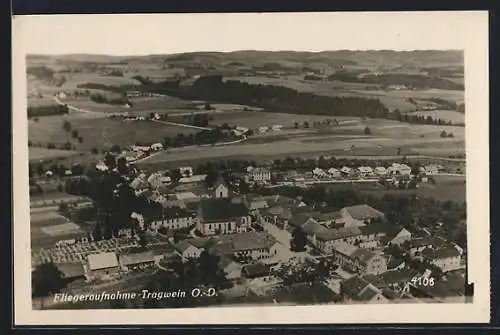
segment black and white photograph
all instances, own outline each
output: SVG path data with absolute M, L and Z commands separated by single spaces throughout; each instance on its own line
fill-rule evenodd
M 487 12 L 336 13 L 81 15 L 24 16 L 14 18 L 14 186 L 15 284 L 17 317 L 33 324 L 61 324 L 95 322 L 121 324 L 157 322 L 178 323 L 341 322 L 486 322 L 489 316 L 488 55 Z M 114 310 L 108 317 L 102 310 Z

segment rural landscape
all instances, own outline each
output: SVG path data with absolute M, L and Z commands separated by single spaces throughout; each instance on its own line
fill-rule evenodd
M 160 308 L 261 304 L 265 305 L 432 302 L 466 302 L 472 293 L 467 281 L 465 106 L 464 54 L 461 50 L 369 51 L 344 50 L 315 52 L 241 50 L 232 52 L 199 52 L 163 55 L 125 56 L 83 54 L 26 56 L 33 309 Z

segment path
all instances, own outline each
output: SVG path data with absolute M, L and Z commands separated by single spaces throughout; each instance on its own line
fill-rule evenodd
M 184 124 L 180 123 L 176 123 L 167 121 L 154 120 L 150 120 L 157 123 L 158 123 L 175 126 L 190 128 L 194 129 L 203 130 L 212 130 L 212 128 L 195 126 L 193 125 Z
M 54 96 L 54 99 L 57 104 L 62 105 L 66 105 L 68 108 L 68 110 L 72 111 L 85 113 L 100 114 L 104 115 L 104 113 L 100 112 L 83 109 L 73 106 L 70 105 L 63 102 L 56 96 Z

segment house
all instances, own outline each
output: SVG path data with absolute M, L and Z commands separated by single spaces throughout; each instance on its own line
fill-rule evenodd
M 365 248 L 370 248 L 378 246 L 378 242 L 385 238 L 388 232 L 392 228 L 386 225 L 377 223 L 373 223 L 365 226 L 360 226 L 359 228 L 362 234 L 358 237 L 358 242 L 360 242 L 359 246 Z
M 307 224 L 317 224 L 317 222 L 310 214 L 306 213 L 301 213 L 297 215 L 293 215 L 288 221 L 288 224 L 294 228 L 300 228 Z
M 413 278 L 418 275 L 418 271 L 411 269 L 403 269 L 390 271 L 377 275 L 370 274 L 363 277 L 364 279 L 380 289 L 384 289 L 388 288 L 395 292 L 402 294 L 403 293 L 408 293 L 409 287 L 412 283 Z
M 436 175 L 443 172 L 444 170 L 443 166 L 434 164 L 430 165 L 428 165 L 424 167 L 424 171 L 426 175 Z
M 429 237 L 421 237 L 423 238 L 419 238 L 413 239 L 403 244 L 403 247 L 408 250 L 411 257 L 416 257 L 420 256 L 423 251 L 428 248 L 433 248 L 434 246 L 433 239 Z
M 102 252 L 104 253 L 92 254 L 87 256 L 88 268 L 88 273 L 89 277 L 96 278 L 103 278 L 110 277 L 119 273 L 119 265 L 116 253 L 114 252 Z
M 238 232 L 243 232 L 247 231 L 250 225 L 251 221 L 249 210 L 242 200 L 226 198 L 214 198 L 210 199 L 201 199 L 198 210 L 198 215 L 199 221 L 197 227 L 200 232 L 205 235 L 222 234 L 228 234 Z
M 149 185 L 145 175 L 140 175 L 136 177 L 129 185 L 134 191 L 139 192 L 142 190 L 150 188 L 149 187 Z
M 324 230 L 315 228 L 317 229 L 312 238 L 312 241 L 323 253 L 328 255 L 333 253 L 334 249 L 335 243 L 339 241 L 351 244 L 354 244 L 355 242 L 361 234 L 361 230 L 357 227 L 343 227 L 345 228 L 332 229 L 328 229 Z
M 224 272 L 226 279 L 231 280 L 236 280 L 241 278 L 242 274 L 242 269 L 244 267 L 240 264 L 231 260 L 231 258 L 223 256 L 221 256 L 218 265 L 219 268 Z
M 262 134 L 265 133 L 269 130 L 269 127 L 267 126 L 262 126 L 258 128 L 259 132 L 260 133 Z
M 61 276 L 64 281 L 71 281 L 79 279 L 84 279 L 85 277 L 85 270 L 83 266 L 82 262 L 68 262 L 64 263 L 60 263 L 56 264 L 56 266 L 61 273 Z
M 274 237 L 266 232 L 249 231 L 249 232 L 236 233 L 223 235 L 219 236 L 219 242 L 210 249 L 210 252 L 229 257 L 247 257 L 253 261 L 269 259 L 277 254 L 278 243 Z
M 412 170 L 411 169 L 408 165 L 404 164 L 394 163 L 387 169 L 387 174 L 392 175 L 408 176 L 410 175 Z
M 272 128 L 273 131 L 281 131 L 283 127 L 282 125 L 276 124 L 277 125 L 273 125 Z
M 440 268 L 444 272 L 446 272 L 461 269 L 461 256 L 459 251 L 455 247 L 449 246 L 444 248 L 440 248 L 436 250 L 428 248 L 422 251 L 422 255 L 424 259 L 429 261 L 432 264 Z
M 340 178 L 342 174 L 341 175 L 341 171 L 335 168 L 331 168 L 327 171 L 330 176 L 330 177 L 335 178 Z
M 404 243 L 411 240 L 412 236 L 412 235 L 409 231 L 404 228 L 402 228 L 402 229 L 396 232 L 394 236 L 390 236 L 390 241 L 389 239 L 388 244 L 392 245 L 396 245 L 400 246 Z
M 185 202 L 183 203 L 192 202 L 197 202 L 200 198 L 200 197 L 192 192 L 178 192 L 180 193 L 175 193 L 173 196 L 175 200 Z
M 102 161 L 100 161 L 96 164 L 95 168 L 100 171 L 107 171 L 108 169 L 107 165 Z M 52 175 L 52 172 L 51 171 L 47 171 L 47 172 L 51 172 Z
M 66 99 L 67 97 L 67 96 L 64 92 L 60 92 L 57 94 L 57 98 L 60 99 Z
M 387 172 L 387 169 L 385 167 L 379 166 L 380 167 L 375 167 L 374 171 L 375 175 L 379 176 L 380 177 L 386 176 Z
M 132 151 L 139 152 L 149 152 L 151 148 L 149 147 L 151 146 L 143 146 L 137 145 L 133 145 L 130 147 Z
M 339 228 L 343 227 L 345 223 L 342 216 L 339 211 L 325 212 L 319 211 L 315 211 L 317 212 L 312 213 L 313 217 L 318 223 L 328 227 L 335 228 Z
M 120 265 L 123 271 L 127 271 L 147 267 L 155 264 L 155 255 L 151 252 L 139 252 L 137 253 L 133 253 L 120 255 L 119 260 Z
M 324 178 L 328 176 L 328 173 L 324 171 L 324 170 L 317 167 L 312 171 L 314 176 L 318 178 Z
M 189 177 L 193 175 L 193 171 L 192 167 L 180 167 L 179 170 L 181 175 L 187 177 Z
M 159 151 L 164 149 L 164 147 L 162 143 L 155 143 L 150 146 L 151 150 L 155 151 Z
M 340 171 L 343 175 L 348 177 L 354 175 L 355 172 L 354 169 L 351 168 L 346 166 L 343 166 L 340 170 Z
M 383 291 L 364 279 L 357 276 L 354 276 L 346 280 L 341 283 L 341 290 L 342 294 L 347 301 L 352 301 L 368 303 L 386 303 L 389 299 L 385 297 Z
M 368 177 L 373 175 L 373 169 L 370 167 L 365 166 L 361 166 L 357 168 L 359 175 L 362 177 Z
M 247 171 L 248 179 L 253 182 L 269 182 L 271 179 L 271 173 L 270 169 L 263 167 L 255 167 L 257 168 L 252 168 Z
M 185 262 L 191 259 L 198 259 L 203 251 L 204 249 L 195 246 L 187 240 L 183 240 L 178 243 L 174 245 L 174 247 L 177 253 L 182 259 Z
M 160 173 L 153 173 L 148 177 L 146 181 L 148 182 L 151 187 L 156 189 L 163 185 L 162 180 L 162 174 Z
M 191 227 L 197 225 L 199 221 L 195 213 L 190 213 L 187 209 L 183 208 L 170 207 L 168 208 L 163 208 L 161 212 L 156 218 L 152 218 L 149 226 L 153 231 L 157 231 L 161 227 L 165 228 L 169 230 L 174 230 L 186 228 Z
M 242 272 L 242 273 L 246 279 L 247 278 L 251 279 L 261 277 L 265 277 L 270 275 L 270 268 L 266 265 L 260 262 L 256 262 L 258 263 L 249 264 L 244 266 Z
M 398 271 L 404 269 L 406 266 L 406 264 L 404 260 L 399 258 L 391 257 L 390 256 L 387 265 L 387 270 L 390 271 Z
M 333 253 L 335 261 L 338 265 L 344 266 L 360 274 L 366 275 L 367 274 L 379 274 L 387 271 L 387 261 L 384 256 L 367 250 L 363 248 L 359 248 L 351 244 L 341 241 L 335 241 L 333 244 Z
M 214 194 L 214 198 L 228 198 L 229 196 L 229 186 L 227 182 L 220 176 L 219 176 L 216 181 L 215 181 L 213 186 Z
M 187 176 L 187 174 L 190 172 L 184 172 L 186 173 L 185 177 L 181 177 L 178 182 L 180 183 L 178 184 L 196 184 L 203 183 L 205 180 L 207 176 L 206 174 L 194 175 Z
M 345 226 L 363 226 L 366 222 L 370 223 L 377 220 L 382 220 L 385 215 L 381 212 L 377 210 L 366 204 L 361 204 L 359 205 L 349 206 L 341 209 L 340 212 L 345 221 Z

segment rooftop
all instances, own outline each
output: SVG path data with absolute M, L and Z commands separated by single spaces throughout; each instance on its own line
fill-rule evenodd
M 266 232 L 260 232 L 253 231 L 247 232 L 233 234 L 221 235 L 219 238 L 219 243 L 212 248 L 217 252 L 228 255 L 236 252 L 243 251 L 247 251 L 259 249 L 266 249 L 272 247 L 276 242 L 275 238 L 271 235 Z
M 74 278 L 84 276 L 85 272 L 85 271 L 81 262 L 74 262 L 72 263 L 61 263 L 56 265 L 56 266 L 62 274 L 63 279 L 64 278 Z
M 114 267 L 118 267 L 118 262 L 116 254 L 113 252 L 104 252 L 106 253 L 92 254 L 88 255 L 88 261 L 90 270 L 96 270 L 110 268 Z
M 361 235 L 361 230 L 357 227 L 342 227 L 344 228 L 331 229 L 321 232 L 317 234 L 317 238 L 324 241 L 336 240 Z
M 350 206 L 342 208 L 351 216 L 351 217 L 357 220 L 371 219 L 376 218 L 383 218 L 385 214 L 377 210 L 366 204 L 361 204 L 359 205 Z
M 228 198 L 216 198 L 212 199 L 203 199 L 200 203 L 201 215 L 200 220 L 203 222 L 214 222 L 230 220 L 240 217 L 247 216 L 249 215 L 249 211 L 245 204 L 241 202 L 233 202 Z
M 119 256 L 120 264 L 123 265 L 132 265 L 150 262 L 154 262 L 154 254 L 151 252 L 141 252 L 137 253 L 125 254 Z

